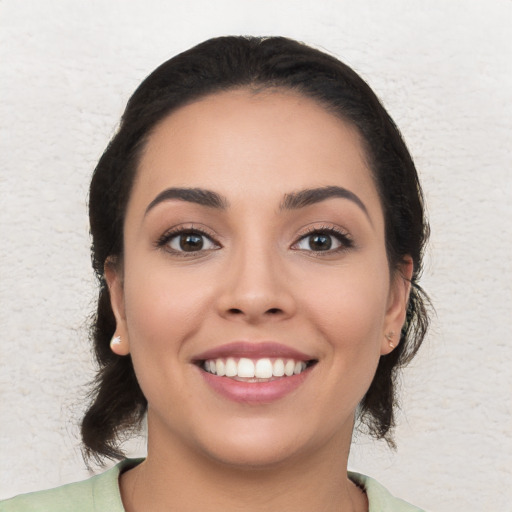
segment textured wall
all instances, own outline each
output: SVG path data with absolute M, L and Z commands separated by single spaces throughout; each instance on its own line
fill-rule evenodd
M 403 413 L 397 435 L 397 453 L 360 437 L 353 450 L 352 467 L 381 479 L 394 493 L 437 512 L 510 510 L 512 490 L 512 221 L 512 2 L 508 0 L 386 0 L 275 1 L 205 0 L 177 1 L 65 0 L 0 0 L 0 233 L 0 362 L 0 498 L 85 477 L 75 427 L 84 399 L 84 384 L 93 376 L 85 325 L 95 287 L 89 267 L 86 193 L 89 174 L 112 133 L 129 94 L 144 76 L 166 58 L 210 36 L 228 34 L 284 34 L 328 49 L 360 71 L 381 97 L 402 130 L 422 174 L 433 232 L 424 281 L 438 312 L 423 352 L 403 378 Z

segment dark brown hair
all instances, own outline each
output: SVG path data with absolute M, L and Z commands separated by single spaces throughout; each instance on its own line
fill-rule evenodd
M 177 108 L 212 93 L 240 88 L 264 89 L 277 88 L 295 91 L 317 101 L 329 111 L 354 125 L 360 132 L 384 212 L 387 256 L 393 271 L 407 254 L 414 260 L 414 270 L 406 320 L 398 347 L 388 355 L 381 357 L 374 379 L 359 408 L 359 421 L 374 438 L 385 438 L 391 445 L 396 395 L 396 372 L 413 358 L 424 337 L 428 324 L 427 299 L 417 282 L 421 271 L 424 245 L 428 236 L 428 227 L 424 214 L 423 198 L 414 163 L 396 126 L 371 89 L 353 70 L 332 56 L 287 38 L 221 37 L 206 41 L 164 63 L 145 79 L 129 100 L 118 130 L 99 161 L 91 181 L 89 205 L 93 266 L 99 282 L 99 295 L 91 335 L 99 368 L 91 394 L 91 404 L 82 421 L 82 437 L 87 457 L 122 458 L 119 443 L 140 425 L 147 408 L 147 402 L 138 384 L 130 356 L 120 357 L 111 352 L 109 344 L 116 327 L 104 274 L 104 265 L 107 258 L 123 258 L 123 224 L 126 207 L 136 172 L 141 151 L 156 125 Z

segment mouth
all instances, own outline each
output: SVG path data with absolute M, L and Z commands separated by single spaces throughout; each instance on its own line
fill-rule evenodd
M 205 381 L 214 391 L 227 398 L 236 402 L 259 404 L 270 403 L 280 399 L 301 387 L 310 374 L 313 367 L 317 364 L 318 360 L 293 348 L 274 342 L 262 342 L 258 343 L 242 342 L 234 342 L 217 347 L 197 355 L 192 361 L 199 370 Z
M 299 375 L 315 364 L 317 360 L 304 360 L 289 358 L 275 358 L 265 357 L 261 358 L 233 357 L 224 358 L 220 357 L 198 361 L 198 365 L 203 371 L 219 377 L 224 377 L 241 382 L 270 382 L 280 379 Z

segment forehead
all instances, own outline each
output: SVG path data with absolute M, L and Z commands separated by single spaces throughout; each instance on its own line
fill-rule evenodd
M 240 89 L 211 95 L 174 111 L 154 129 L 148 140 L 141 158 L 133 194 L 145 195 L 145 202 L 151 201 L 157 193 L 171 186 L 177 186 L 209 188 L 227 196 L 248 198 L 248 192 L 252 197 L 281 198 L 284 193 L 305 188 L 336 185 L 348 188 L 370 200 L 378 198 L 358 132 L 353 126 L 330 113 L 316 101 L 291 91 L 275 90 L 254 91 Z

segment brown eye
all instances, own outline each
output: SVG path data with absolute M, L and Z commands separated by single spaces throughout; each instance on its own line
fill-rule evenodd
M 196 252 L 218 248 L 218 245 L 213 242 L 209 237 L 202 233 L 194 231 L 187 231 L 175 235 L 168 239 L 167 244 L 170 249 L 177 252 Z
M 311 250 L 316 251 L 325 251 L 331 249 L 332 245 L 332 238 L 330 235 L 322 234 L 313 234 L 307 238 L 307 241 Z
M 204 244 L 202 235 L 192 234 L 184 234 L 179 237 L 179 245 L 181 250 L 188 252 L 196 251 L 202 249 Z
M 353 247 L 353 243 L 349 235 L 333 229 L 318 229 L 300 238 L 292 247 L 292 249 L 297 250 L 316 253 L 328 252 L 333 253 Z
M 300 250 L 318 252 L 323 252 L 337 249 L 342 247 L 342 243 L 338 238 L 331 234 L 322 232 L 319 232 L 308 235 L 304 237 L 296 244 L 296 248 Z

